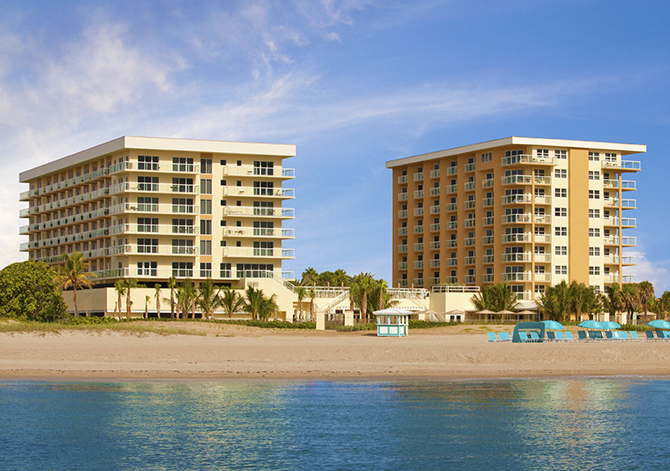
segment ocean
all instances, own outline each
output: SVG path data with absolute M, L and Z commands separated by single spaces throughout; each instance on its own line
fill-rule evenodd
M 111 382 L 0 381 L 0 470 L 153 470 L 250 469 L 273 470 L 319 469 L 334 470 L 406 470 L 665 469 L 670 468 L 670 453 L 666 438 L 670 435 L 670 381 L 664 378 L 576 378 L 468 381 L 301 381 L 259 380 Z

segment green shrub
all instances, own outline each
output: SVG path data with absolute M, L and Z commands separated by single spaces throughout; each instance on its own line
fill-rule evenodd
M 440 327 L 448 326 L 461 325 L 461 322 L 434 322 L 419 320 L 409 320 L 409 329 L 422 329 Z
M 265 328 L 290 329 L 307 329 L 316 330 L 316 322 L 306 322 L 294 323 L 282 321 L 272 321 L 250 320 L 217 320 L 212 322 L 236 325 L 242 325 L 254 327 Z
M 353 326 L 337 326 L 336 329 L 337 332 L 344 332 L 361 331 L 376 330 L 377 326 L 374 322 L 369 324 L 357 324 Z
M 625 324 L 620 326 L 622 327 L 618 330 L 627 331 L 639 331 L 654 330 L 649 327 L 650 326 L 644 325 L 639 325 Z

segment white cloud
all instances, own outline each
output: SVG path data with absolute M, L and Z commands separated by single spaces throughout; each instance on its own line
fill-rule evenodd
M 635 274 L 637 282 L 645 281 L 649 281 L 654 285 L 656 297 L 660 297 L 664 291 L 670 290 L 670 260 L 651 260 L 647 257 L 646 253 L 640 250 L 626 250 L 625 256 L 636 256 L 636 266 L 624 267 L 624 273 Z

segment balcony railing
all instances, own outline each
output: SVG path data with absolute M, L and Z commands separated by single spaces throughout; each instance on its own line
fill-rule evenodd
M 529 272 L 518 272 L 514 273 L 503 273 L 501 279 L 503 282 L 510 281 L 531 281 L 533 273 Z
M 475 209 L 476 207 L 476 201 L 472 200 L 469 200 L 464 202 L 464 209 Z
M 494 217 L 485 217 L 483 218 L 482 219 L 482 225 L 485 226 L 493 225 L 494 223 Z
M 458 265 L 457 258 L 448 258 L 446 261 L 446 265 L 449 266 L 456 266 Z
M 440 283 L 440 279 L 435 277 L 431 277 L 430 280 L 430 285 L 432 286 L 441 284 Z
M 414 227 L 414 234 L 420 234 L 424 232 L 424 226 L 422 225 L 417 225 L 415 226 Z
M 438 241 L 432 241 L 434 242 L 430 242 L 429 246 L 430 250 L 436 250 L 440 249 L 440 242 Z
M 398 194 L 398 201 L 407 201 L 408 199 L 408 193 L 404 192 L 402 192 Z
M 501 160 L 501 165 L 504 166 L 520 164 L 528 164 L 551 165 L 556 165 L 556 161 L 555 157 L 543 157 L 531 155 L 527 155 L 519 155 L 504 157 Z
M 535 253 L 534 256 L 534 261 L 537 263 L 546 263 L 551 262 L 551 254 L 547 253 Z
M 466 275 L 464 278 L 464 282 L 467 284 L 472 284 L 476 283 L 476 276 L 474 275 Z
M 494 263 L 494 255 L 484 255 L 482 258 L 482 262 L 485 264 L 490 264 Z
M 483 275 L 482 276 L 482 283 L 492 283 L 495 281 L 494 276 L 494 274 L 485 274 Z
M 483 245 L 490 245 L 494 243 L 494 236 L 484 236 L 483 235 L 482 240 Z
M 415 190 L 413 194 L 414 198 L 418 199 L 419 198 L 423 198 L 424 196 L 424 191 L 422 190 Z
M 457 239 L 450 239 L 446 241 L 445 242 L 445 247 L 450 248 L 452 248 L 457 247 L 458 243 Z
M 422 243 L 416 243 L 413 245 L 414 251 L 423 251 L 424 249 L 424 244 Z
M 398 269 L 401 270 L 407 270 L 408 266 L 408 263 L 406 262 L 399 262 L 398 265 Z
M 429 264 L 430 268 L 439 268 L 440 266 L 440 260 L 438 259 L 433 259 L 429 261 Z
M 277 207 L 277 208 L 242 206 L 225 206 L 223 209 L 223 216 L 227 217 L 231 216 L 238 217 L 275 218 L 290 219 L 295 217 L 295 210 L 292 208 L 285 208 Z
M 439 214 L 440 212 L 440 207 L 436 205 L 432 206 L 430 206 L 430 214 Z
M 467 172 L 471 172 L 475 170 L 475 163 L 467 163 L 469 164 L 464 164 L 464 171 Z
M 551 282 L 553 276 L 549 273 L 537 273 L 537 271 L 534 275 L 534 281 L 537 282 Z
M 424 286 L 424 279 L 422 278 L 414 278 L 413 281 L 414 286 L 420 286 L 418 287 Z
M 435 188 L 430 188 L 429 194 L 431 195 L 429 196 L 439 196 L 440 194 L 440 188 L 438 187 L 433 187 Z
M 440 230 L 440 224 L 438 223 L 432 223 L 434 224 L 430 224 L 430 232 L 435 232 Z
M 248 196 L 259 196 L 276 198 L 281 199 L 290 199 L 295 197 L 295 189 L 291 188 L 265 188 L 255 187 L 233 186 L 225 186 L 221 188 L 223 196 L 239 196 L 243 197 Z
M 465 265 L 475 265 L 476 263 L 476 257 L 472 256 L 474 257 L 465 257 L 464 262 Z
M 464 228 L 468 228 L 475 227 L 476 224 L 476 220 L 473 218 L 469 218 L 464 221 Z
M 613 161 L 602 160 L 602 168 L 606 168 L 622 170 L 627 171 L 637 171 L 641 170 L 641 165 L 640 161 L 630 161 L 624 160 L 612 162 Z
M 451 166 L 446 168 L 446 175 L 453 175 L 457 174 L 457 166 Z
M 502 243 L 523 242 L 532 242 L 532 233 L 516 233 L 514 234 L 506 234 L 502 235 Z
M 502 196 L 502 205 L 511 204 L 528 204 L 532 203 L 532 194 L 516 194 L 510 195 Z
M 456 193 L 457 193 L 458 190 L 457 185 L 448 185 L 445 190 L 447 194 Z
M 617 255 L 607 255 L 603 257 L 605 264 L 615 264 L 632 265 L 636 265 L 636 256 L 625 256 L 621 257 Z
M 506 253 L 501 255 L 501 260 L 503 263 L 508 262 L 528 262 L 532 261 L 532 253 L 528 252 L 521 253 Z
M 398 218 L 407 218 L 408 214 L 408 211 L 406 210 L 401 210 L 399 211 L 398 212 Z
M 495 179 L 487 179 L 482 181 L 482 188 L 489 188 L 494 186 Z
M 408 228 L 406 227 L 401 227 L 399 228 L 398 229 L 398 235 L 407 235 L 408 233 Z
M 295 249 L 273 248 L 263 248 L 241 247 L 223 247 L 223 256 L 226 257 L 253 258 L 275 258 L 288 259 L 295 258 Z
M 472 238 L 465 238 L 464 241 L 464 246 L 474 246 L 475 244 L 475 239 L 474 237 Z
M 440 169 L 433 169 L 435 170 L 431 170 L 429 173 L 430 178 L 436 178 L 440 177 Z
M 419 173 L 414 173 L 413 177 L 414 181 L 419 181 L 423 180 L 424 175 L 423 172 L 417 172 Z
M 457 211 L 458 207 L 457 203 L 448 203 L 446 206 L 446 211 L 449 212 Z
M 485 207 L 489 207 L 494 205 L 494 199 L 492 198 L 487 198 L 482 200 L 482 206 Z
M 413 212 L 414 216 L 421 216 L 424 214 L 424 210 L 422 206 L 421 208 L 414 208 Z
M 424 262 L 422 261 L 415 261 L 413 265 L 414 267 L 414 269 L 423 269 L 424 267 Z
M 603 184 L 604 188 L 619 188 L 619 187 L 623 190 L 636 190 L 636 181 L 625 180 L 621 180 L 620 185 L 618 180 L 610 179 L 604 179 Z
M 400 175 L 402 176 L 398 176 L 398 184 L 402 184 L 407 183 L 408 179 L 407 175 Z
M 457 221 L 450 221 L 446 222 L 446 229 L 449 230 L 457 229 Z
M 473 182 L 465 182 L 464 185 L 464 191 L 474 191 L 476 188 L 476 182 L 472 181 Z
M 401 253 L 406 253 L 408 250 L 408 246 L 406 245 L 398 245 L 398 252 Z

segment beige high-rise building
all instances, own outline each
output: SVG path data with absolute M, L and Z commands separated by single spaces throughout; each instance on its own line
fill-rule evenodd
M 90 270 L 97 274 L 97 286 L 109 286 L 121 278 L 135 278 L 142 283 L 164 282 L 171 276 L 201 280 L 209 278 L 218 283 L 233 284 L 243 278 L 282 278 L 282 261 L 294 258 L 293 250 L 283 247 L 284 242 L 294 238 L 294 230 L 283 227 L 283 221 L 294 218 L 294 209 L 282 207 L 285 200 L 294 198 L 294 189 L 283 187 L 283 182 L 294 178 L 294 169 L 283 167 L 283 160 L 295 155 L 295 145 L 136 137 L 125 136 L 20 173 L 20 181 L 29 184 L 29 190 L 21 193 L 20 200 L 30 203 L 19 215 L 30 222 L 19 231 L 30 239 L 20 247 L 32 259 L 58 265 L 63 254 L 79 251 L 90 261 Z
M 635 257 L 625 255 L 624 248 L 636 246 L 636 239 L 626 233 L 637 224 L 629 213 L 637 206 L 630 193 L 637 185 L 629 176 L 640 170 L 640 162 L 625 159 L 627 155 L 646 152 L 645 145 L 516 137 L 502 139 L 389 161 L 385 167 L 393 169 L 393 285 L 431 288 L 437 284 L 486 285 L 498 282 L 508 282 L 521 300 L 532 300 L 548 286 L 575 280 L 602 290 L 613 283 L 635 282 L 635 275 L 623 274 L 624 267 L 635 265 Z

